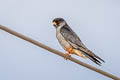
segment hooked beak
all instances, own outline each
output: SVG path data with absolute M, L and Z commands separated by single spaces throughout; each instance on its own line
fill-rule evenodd
M 58 24 L 55 22 L 53 22 L 53 25 L 56 26 Z

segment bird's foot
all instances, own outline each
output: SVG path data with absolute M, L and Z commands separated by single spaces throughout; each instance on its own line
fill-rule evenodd
M 65 53 L 66 57 L 65 55 L 64 59 L 67 60 L 67 57 L 71 57 L 71 55 L 67 50 Z

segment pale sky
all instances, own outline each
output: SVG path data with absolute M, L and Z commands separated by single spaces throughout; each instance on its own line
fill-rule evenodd
M 65 52 L 62 48 L 58 42 L 56 38 L 56 33 L 55 29 L 52 25 L 52 20 L 57 17 L 61 17 L 65 19 L 69 25 L 78 35 L 86 46 L 91 50 L 97 55 L 103 59 L 104 59 L 106 63 L 103 63 L 102 66 L 99 66 L 94 63 L 88 59 L 84 59 L 80 58 L 82 57 L 72 56 L 84 62 L 94 66 L 108 72 L 120 77 L 120 41 L 120 0 L 0 0 L 0 24 L 5 26 L 38 41 L 47 45 L 64 53 Z M 67 61 L 59 56 L 47 51 L 32 44 L 0 30 L 0 80 L 113 80 L 102 75 L 87 69 L 83 67 L 68 60 Z

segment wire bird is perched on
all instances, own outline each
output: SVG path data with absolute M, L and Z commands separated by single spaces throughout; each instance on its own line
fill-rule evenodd
M 60 52 L 45 45 L 44 44 L 30 38 L 19 33 L 8 28 L 4 26 L 0 25 L 0 30 L 1 30 L 5 31 L 15 36 L 27 41 L 31 43 L 44 49 L 56 54 L 62 57 L 65 57 L 63 56 L 65 55 Z M 114 80 L 120 80 L 120 78 L 116 76 L 106 72 L 102 70 L 87 64 L 80 61 L 74 58 L 70 57 L 69 56 L 69 60 L 71 60 L 71 61 L 76 63 L 91 70 L 92 70 L 101 74 Z
M 63 18 L 55 18 L 53 21 L 53 25 L 55 26 L 56 30 L 56 36 L 59 42 L 64 49 L 65 51 L 66 49 L 66 53 L 64 53 L 68 56 L 72 56 L 69 54 L 74 54 L 83 58 L 87 58 L 86 57 L 93 61 L 95 63 L 99 65 L 101 65 L 101 62 L 99 61 L 100 59 L 103 63 L 105 61 L 99 57 L 93 53 L 93 52 L 86 48 L 86 46 L 82 43 L 80 39 L 77 35 L 69 26 Z

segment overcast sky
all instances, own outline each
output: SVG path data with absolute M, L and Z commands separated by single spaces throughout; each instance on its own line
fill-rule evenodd
M 0 24 L 5 26 L 16 31 L 36 40 L 49 46 L 62 52 L 65 52 L 59 44 L 56 38 L 56 33 L 55 29 L 52 25 L 52 20 L 57 17 L 61 17 L 64 18 L 71 27 L 78 35 L 86 46 L 96 54 L 106 61 L 106 63 L 103 63 L 100 67 L 98 66 L 88 59 L 83 59 L 74 55 L 72 56 L 84 62 L 111 73 L 115 75 L 120 77 L 120 21 L 120 0 L 0 0 Z M 68 60 L 67 61 L 62 58 L 61 57 L 54 54 L 36 46 L 32 44 L 0 30 L 0 80 L 113 80 L 81 66 L 78 65 Z

